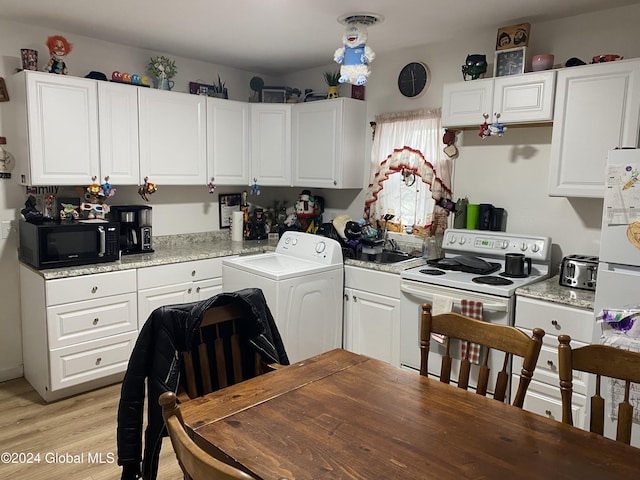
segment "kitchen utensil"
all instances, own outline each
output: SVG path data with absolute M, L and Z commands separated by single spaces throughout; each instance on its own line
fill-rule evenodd
M 509 253 L 505 255 L 505 269 L 504 276 L 521 277 L 525 277 L 531 274 L 532 263 L 531 258 L 525 257 L 525 254 L 513 253 Z M 527 269 L 525 273 L 525 265 L 527 265 Z
M 596 290 L 597 273 L 599 257 L 593 256 L 575 254 L 564 257 L 561 264 L 561 269 L 559 281 L 560 285 L 579 289 L 592 290 Z
M 491 217 L 493 213 L 494 206 L 491 204 L 486 204 L 484 203 L 479 205 L 479 210 L 478 229 L 483 230 L 490 230 L 490 225 Z
M 466 228 L 473 230 L 478 229 L 479 223 L 479 216 L 480 210 L 479 212 L 480 204 L 473 204 L 469 203 L 467 206 L 466 224 Z

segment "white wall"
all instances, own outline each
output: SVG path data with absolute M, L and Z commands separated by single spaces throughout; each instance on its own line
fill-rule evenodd
M 552 127 L 509 128 L 503 137 L 492 137 L 482 140 L 477 134 L 482 119 L 478 119 L 478 129 L 467 130 L 458 135 L 459 157 L 455 160 L 453 189 L 454 199 L 467 196 L 472 203 L 489 203 L 506 208 L 508 215 L 507 230 L 514 233 L 549 235 L 554 243 L 552 260 L 556 268 L 563 256 L 571 253 L 598 254 L 602 201 L 595 199 L 573 199 L 549 197 L 546 192 Z M 462 81 L 461 66 L 469 53 L 487 54 L 488 72 L 492 72 L 496 27 L 493 31 L 462 32 L 458 40 L 444 44 L 425 45 L 386 54 L 378 54 L 371 66 L 372 73 L 366 85 L 367 114 L 369 122 L 379 113 L 441 106 L 442 88 L 445 83 Z M 588 62 L 595 55 L 603 53 L 617 53 L 629 58 L 640 57 L 640 44 L 637 40 L 637 26 L 640 19 L 640 4 L 544 23 L 532 23 L 528 57 L 540 53 L 554 53 L 557 67 L 573 56 Z M 396 88 L 397 76 L 402 66 L 411 61 L 423 61 L 429 66 L 432 78 L 427 93 L 416 99 L 405 99 Z M 284 83 L 308 83 L 321 78 L 322 71 L 336 68 L 336 64 L 329 63 L 322 67 L 288 75 Z M 352 216 L 361 215 L 364 196 L 362 192 L 347 209 Z M 376 51 L 375 25 L 369 29 L 369 45 Z M 348 86 L 342 86 L 341 94 L 349 95 Z
M 480 140 L 473 130 L 464 132 L 459 141 L 460 156 L 455 162 L 454 197 L 467 196 L 474 202 L 490 202 L 506 208 L 509 214 L 508 231 L 550 235 L 554 241 L 554 262 L 569 253 L 597 254 L 601 201 L 555 198 L 545 195 L 551 134 L 549 127 L 508 129 L 505 137 Z M 485 53 L 492 64 L 496 31 L 500 24 L 492 31 L 462 32 L 458 40 L 446 44 L 421 46 L 392 53 L 378 54 L 372 66 L 373 72 L 366 86 L 368 122 L 379 113 L 441 106 L 442 84 L 462 80 L 460 69 L 468 53 Z M 640 20 L 640 5 L 627 7 L 552 22 L 532 23 L 530 53 L 554 53 L 558 64 L 575 55 L 586 61 L 596 54 L 617 53 L 629 58 L 640 57 L 640 45 L 637 41 L 637 25 Z M 67 59 L 71 75 L 83 76 L 93 69 L 109 75 L 114 70 L 143 73 L 150 56 L 166 53 L 142 50 L 42 28 L 0 21 L 0 58 L 0 72 L 0 76 L 8 77 L 17 65 L 20 48 L 34 48 L 40 51 L 40 69 L 48 59 L 44 42 L 50 34 L 63 34 L 75 47 Z M 150 198 L 154 210 L 154 234 L 159 235 L 206 231 L 218 228 L 217 193 L 242 191 L 244 187 L 219 187 L 214 195 L 208 195 L 206 187 L 171 187 L 159 185 L 158 191 Z M 14 237 L 0 241 L 0 323 L 3 333 L 0 337 L 0 380 L 21 376 L 22 372 L 19 298 L 16 241 Z M 249 83 L 252 73 L 173 56 L 179 68 L 174 91 L 187 91 L 189 81 L 213 82 L 219 74 L 227 83 L 231 99 L 246 101 L 250 94 Z M 432 79 L 428 93 L 417 99 L 404 99 L 396 89 L 397 75 L 403 65 L 412 60 L 425 61 L 431 69 Z M 358 219 L 362 213 L 364 193 L 357 190 L 339 191 L 319 190 L 312 193 L 325 196 L 327 221 L 343 210 Z M 16 220 L 27 196 L 16 179 L 0 180 L 0 220 Z M 326 91 L 321 72 L 340 68 L 336 63 L 328 62 L 325 66 L 292 74 L 281 80 L 262 75 L 266 82 Z M 275 200 L 295 202 L 299 189 L 263 189 L 261 196 L 249 198 L 253 202 L 269 208 Z M 142 203 L 134 187 L 120 187 L 115 203 Z M 370 45 L 376 51 L 375 26 L 369 31 Z M 0 103 L 0 136 L 2 133 L 3 109 L 7 105 Z M 350 96 L 350 86 L 343 85 L 340 94 Z M 11 152 L 11 138 L 7 138 L 6 148 Z

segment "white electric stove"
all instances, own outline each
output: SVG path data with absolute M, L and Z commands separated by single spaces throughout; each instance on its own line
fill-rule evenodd
M 419 318 L 422 304 L 444 299 L 451 301 L 452 311 L 460 313 L 462 300 L 470 300 L 483 303 L 483 320 L 504 325 L 513 325 L 515 318 L 515 292 L 517 288 L 548 278 L 550 274 L 551 239 L 547 237 L 479 230 L 447 229 L 443 241 L 444 259 L 431 261 L 426 265 L 406 270 L 401 273 L 401 363 L 404 367 L 419 370 L 420 364 L 419 337 Z M 526 275 L 508 275 L 505 271 L 505 256 L 511 253 L 522 254 L 531 261 L 531 272 Z M 428 372 L 435 375 L 439 372 L 440 360 L 437 355 L 443 346 L 432 343 Z M 501 365 L 492 365 L 489 358 L 492 376 L 501 369 Z M 455 360 L 453 368 L 457 368 Z

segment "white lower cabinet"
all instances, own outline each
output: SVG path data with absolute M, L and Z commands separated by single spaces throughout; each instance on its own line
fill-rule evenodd
M 24 376 L 45 401 L 51 401 L 118 381 L 125 371 L 138 334 L 137 320 L 136 271 L 132 270 L 50 280 L 46 280 L 38 273 L 21 264 L 20 269 Z
M 138 320 L 140 330 L 154 309 L 167 305 L 191 302 L 205 299 L 222 292 L 222 258 L 214 258 L 138 269 Z
M 562 406 L 558 373 L 558 336 L 563 334 L 571 336 L 573 349 L 592 343 L 594 319 L 593 311 L 568 306 L 525 297 L 517 296 L 515 325 L 530 335 L 534 327 L 541 327 L 545 332 L 542 348 L 533 377 L 525 398 L 524 409 L 562 422 Z M 588 430 L 588 406 L 587 397 L 589 377 L 583 372 L 574 372 L 572 405 L 574 426 Z M 517 387 L 518 376 L 521 365 L 513 365 L 512 394 L 513 396 Z
M 344 348 L 355 353 L 362 354 L 400 367 L 400 292 L 399 288 L 400 280 L 399 275 L 350 266 L 345 266 L 344 315 Z

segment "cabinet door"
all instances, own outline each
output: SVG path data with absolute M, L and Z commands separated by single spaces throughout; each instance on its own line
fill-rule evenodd
M 365 355 L 400 367 L 399 337 L 400 331 L 400 300 L 353 289 L 345 289 L 345 312 L 348 312 L 345 322 L 345 348 L 356 353 Z
M 208 168 L 209 176 L 213 178 L 217 185 L 246 185 L 250 184 L 249 167 L 249 107 L 248 103 L 212 98 L 207 98 L 207 120 Z
M 102 178 L 109 176 L 109 182 L 116 185 L 138 185 L 140 181 L 140 173 L 138 119 L 138 87 L 108 82 L 98 82 L 100 149 L 100 161 Z
M 493 115 L 493 79 L 481 79 L 472 81 L 458 82 L 451 84 L 445 84 L 443 88 L 442 119 L 442 123 L 443 127 L 452 126 L 479 126 L 483 120 L 483 114 Z M 487 121 L 491 121 L 490 117 Z
M 90 182 L 93 176 L 100 177 L 99 164 L 97 89 L 96 81 L 61 75 L 55 75 L 38 72 L 25 72 L 28 125 L 29 159 L 30 171 L 25 174 L 31 177 L 24 180 L 34 185 L 84 185 Z
M 182 283 L 141 290 L 138 291 L 138 328 L 141 329 L 151 313 L 157 308 L 162 306 L 189 302 L 193 300 L 193 282 Z
M 206 97 L 146 88 L 138 89 L 139 97 L 140 175 L 155 183 L 169 185 L 202 185 L 208 182 L 206 172 Z
M 251 183 L 256 182 L 260 185 L 273 186 L 291 186 L 292 171 L 291 154 L 291 104 L 251 104 Z
M 549 195 L 555 196 L 603 198 L 606 159 L 608 150 L 618 147 L 638 147 L 640 100 L 640 60 L 634 59 L 575 67 L 559 70 L 557 76 L 557 91 L 552 136 L 549 183 Z
M 492 115 L 500 114 L 496 119 L 502 123 L 526 123 L 551 121 L 553 117 L 553 112 L 555 88 L 555 71 L 539 73 L 532 73 L 523 75 L 500 77 L 494 80 L 493 108 Z

